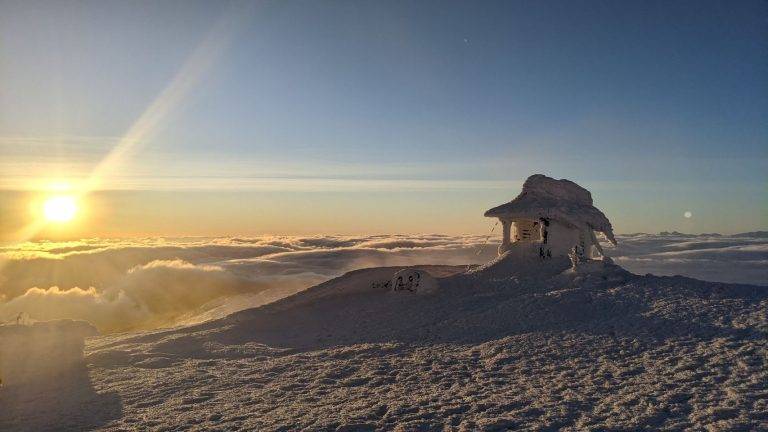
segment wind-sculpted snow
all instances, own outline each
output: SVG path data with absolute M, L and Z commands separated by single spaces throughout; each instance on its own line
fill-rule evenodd
M 97 334 L 96 329 L 87 323 L 66 320 L 60 321 L 0 325 L 0 431 L 68 431 L 93 430 L 107 421 L 120 417 L 120 400 L 117 394 L 112 393 L 96 392 L 92 385 L 88 369 L 83 359 L 84 338 Z
M 349 271 L 368 267 L 425 264 L 469 265 L 485 263 L 496 257 L 496 237 L 486 240 L 486 236 L 449 236 L 435 235 L 328 236 L 302 237 L 206 238 L 93 239 L 70 242 L 32 242 L 0 248 L 0 321 L 12 320 L 21 311 L 38 320 L 69 318 L 87 320 L 106 332 L 149 328 L 201 321 L 272 301 Z M 606 252 L 624 267 L 639 274 L 684 275 L 715 281 L 768 284 L 768 238 L 760 232 L 727 237 L 714 235 L 696 236 L 677 234 L 653 235 L 643 234 L 619 236 L 619 247 L 606 246 Z
M 612 243 L 616 243 L 612 226 L 607 217 L 598 209 L 594 206 L 591 194 L 588 190 L 569 180 L 565 179 L 558 180 L 538 173 L 529 177 L 523 185 L 522 191 L 516 198 L 509 202 L 493 208 L 485 212 L 485 216 L 513 219 L 527 219 L 538 220 L 544 218 L 567 224 L 572 227 L 585 228 L 600 232 Z
M 438 277 L 439 289 L 424 295 L 408 291 L 394 291 L 374 282 L 388 280 L 400 267 L 361 269 L 274 303 L 188 328 L 135 335 L 119 335 L 90 339 L 86 352 L 94 387 L 100 395 L 120 394 L 122 415 L 102 425 L 103 430 L 149 429 L 232 430 L 424 431 L 581 430 L 766 430 L 768 426 L 768 291 L 763 287 L 702 282 L 682 277 L 635 276 L 611 264 L 594 263 L 563 271 L 540 261 L 521 263 L 529 267 L 543 266 L 538 273 L 522 271 L 504 278 L 497 273 L 503 261 L 464 274 L 464 267 L 421 267 Z

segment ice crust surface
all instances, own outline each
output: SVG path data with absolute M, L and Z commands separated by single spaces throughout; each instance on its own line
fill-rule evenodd
M 66 413 L 46 397 L 12 399 L 9 387 L 0 392 L 0 430 L 330 430 L 768 430 L 768 293 L 764 287 L 705 282 L 683 277 L 636 276 L 607 261 L 589 263 L 573 269 L 562 263 L 510 262 L 499 261 L 467 272 L 465 267 L 421 266 L 438 280 L 439 288 L 427 294 L 392 290 L 380 282 L 388 281 L 401 267 L 358 270 L 266 306 L 236 313 L 226 318 L 185 328 L 87 338 L 83 366 L 90 380 L 67 381 L 65 372 L 56 388 L 56 400 L 83 400 L 82 405 L 68 404 Z

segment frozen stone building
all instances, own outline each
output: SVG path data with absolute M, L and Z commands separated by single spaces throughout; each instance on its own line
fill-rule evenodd
M 503 239 L 498 251 L 500 255 L 506 253 L 523 257 L 539 257 L 543 259 L 564 256 L 575 253 L 580 259 L 589 259 L 601 257 L 603 252 L 594 232 L 602 232 L 610 242 L 616 244 L 611 224 L 605 215 L 594 206 L 590 192 L 575 183 L 564 179 L 558 180 L 539 174 L 530 176 L 525 182 L 522 191 L 514 200 L 486 211 L 484 216 L 499 218 L 503 228 Z

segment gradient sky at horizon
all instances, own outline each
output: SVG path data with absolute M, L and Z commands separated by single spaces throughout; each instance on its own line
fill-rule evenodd
M 42 231 L 41 237 L 429 232 L 470 233 L 487 231 L 493 222 L 482 217 L 483 210 L 515 197 L 525 177 L 538 172 L 575 181 L 591 190 L 598 206 L 609 216 L 618 232 L 738 232 L 768 229 L 768 5 L 758 1 L 621 1 L 392 2 L 302 1 L 229 2 L 187 1 L 1 1 L 0 12 L 0 241 L 30 219 L 29 204 L 48 181 L 86 179 L 106 157 L 97 189 L 88 197 L 78 224 Z

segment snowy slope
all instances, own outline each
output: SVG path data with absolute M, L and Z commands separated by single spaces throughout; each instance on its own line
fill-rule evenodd
M 382 285 L 399 267 L 357 270 L 282 300 L 199 325 L 170 330 L 89 338 L 85 351 L 93 391 L 81 409 L 74 408 L 66 419 L 79 418 L 83 426 L 108 430 L 538 430 L 598 430 L 679 429 L 755 430 L 768 428 L 768 291 L 763 287 L 704 282 L 682 277 L 635 276 L 608 262 L 590 263 L 572 271 L 565 263 L 550 261 L 512 264 L 501 260 L 465 273 L 466 267 L 429 266 L 423 269 L 438 277 L 439 288 L 435 293 L 393 292 Z M 58 410 L 41 410 L 47 414 L 24 420 L 0 413 L 0 429 L 57 430 L 62 425 Z M 59 390 L 63 394 L 77 394 L 79 387 Z M 6 397 L 0 403 L 14 403 Z

